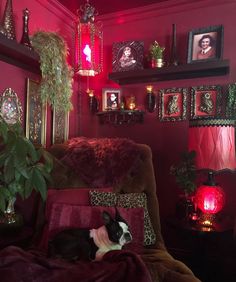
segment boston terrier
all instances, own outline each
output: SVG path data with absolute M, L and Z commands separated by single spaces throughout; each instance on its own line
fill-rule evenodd
M 49 242 L 49 256 L 54 257 L 59 257 L 69 261 L 84 260 L 101 260 L 104 254 L 109 251 L 114 250 L 121 250 L 124 245 L 132 241 L 132 237 L 128 225 L 124 219 L 120 215 L 117 209 L 114 220 L 109 213 L 103 210 L 102 217 L 105 225 L 104 225 L 97 229 L 90 229 L 92 230 L 78 228 L 72 229 L 67 229 L 60 232 L 56 234 L 54 238 Z

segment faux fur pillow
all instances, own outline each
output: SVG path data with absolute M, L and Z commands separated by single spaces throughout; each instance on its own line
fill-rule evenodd
M 121 194 L 110 192 L 90 191 L 90 199 L 91 205 L 98 206 L 108 206 L 110 207 L 115 206 L 125 208 L 143 208 L 144 210 L 144 245 L 150 245 L 154 244 L 156 240 L 156 236 L 152 225 L 151 222 L 147 207 L 147 198 L 145 193 L 135 193 Z

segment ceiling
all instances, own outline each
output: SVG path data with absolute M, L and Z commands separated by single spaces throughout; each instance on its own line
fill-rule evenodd
M 89 3 L 93 6 L 95 7 L 98 12 L 99 15 L 103 15 L 109 13 L 118 12 L 124 10 L 135 8 L 161 2 L 167 1 L 169 0 L 96 0 L 90 0 Z M 72 13 L 76 14 L 76 12 L 80 7 L 80 6 L 85 4 L 87 0 L 58 0 L 61 4 L 68 8 Z

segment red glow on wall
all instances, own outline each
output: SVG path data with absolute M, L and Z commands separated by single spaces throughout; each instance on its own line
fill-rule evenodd
M 211 214 L 215 214 L 222 210 L 224 206 L 225 202 L 225 196 L 224 192 L 221 187 L 217 186 L 211 186 L 203 185 L 198 188 L 196 192 L 195 199 L 197 206 L 202 212 Z
M 96 24 L 92 23 L 78 23 L 78 32 L 76 38 L 76 56 L 75 54 L 76 62 L 76 66 L 77 72 L 81 75 L 90 76 L 94 76 L 102 71 L 102 54 L 103 50 L 102 45 L 103 45 L 102 38 L 102 33 L 100 28 Z

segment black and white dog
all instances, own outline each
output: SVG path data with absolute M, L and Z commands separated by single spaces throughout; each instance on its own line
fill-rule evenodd
M 104 225 L 97 229 L 91 229 L 93 230 L 74 228 L 76 229 L 67 229 L 60 232 L 49 242 L 49 256 L 56 257 L 60 257 L 64 259 L 72 261 L 79 260 L 101 260 L 104 254 L 109 251 L 114 250 L 121 250 L 124 245 L 132 241 L 132 237 L 128 225 L 125 221 L 120 215 L 116 209 L 116 214 L 114 220 L 108 212 L 103 211 L 102 215 L 103 219 L 105 225 Z

